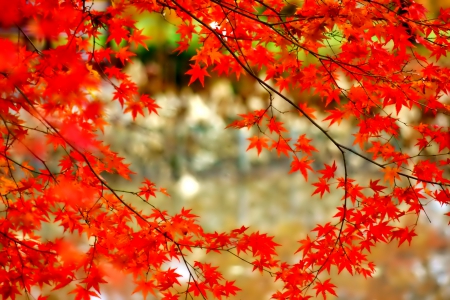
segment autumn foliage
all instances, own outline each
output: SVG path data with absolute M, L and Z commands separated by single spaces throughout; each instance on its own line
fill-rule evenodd
M 425 213 L 424 203 L 435 201 L 442 205 L 449 205 L 450 134 L 448 125 L 450 69 L 442 63 L 449 49 L 450 10 L 441 9 L 437 18 L 429 18 L 423 5 L 407 0 L 318 1 L 310 0 L 289 3 L 278 0 L 117 0 L 101 10 L 91 1 L 1 0 L 0 23 L 3 35 L 0 39 L 0 192 L 0 296 L 5 299 L 31 294 L 31 288 L 50 287 L 54 290 L 69 286 L 76 299 L 88 299 L 101 293 L 101 285 L 108 284 L 107 273 L 114 269 L 132 276 L 136 293 L 151 294 L 163 299 L 186 299 L 188 294 L 194 297 L 223 299 L 237 295 L 239 283 L 228 280 L 211 264 L 185 259 L 194 248 L 241 257 L 256 271 L 268 273 L 283 287 L 272 295 L 273 299 L 307 299 L 319 296 L 337 295 L 337 289 L 328 276 L 332 270 L 368 277 L 373 274 L 375 264 L 366 257 L 378 243 L 410 243 L 414 236 L 416 223 L 401 223 L 403 216 Z M 207 85 L 209 76 L 250 77 L 267 91 L 268 101 L 262 110 L 242 112 L 227 128 L 255 130 L 256 134 L 249 139 L 248 151 L 271 151 L 292 161 L 289 173 L 299 173 L 316 188 L 310 201 L 319 201 L 324 194 L 332 192 L 342 200 L 333 219 L 318 226 L 299 242 L 300 259 L 292 264 L 277 257 L 275 239 L 254 229 L 243 227 L 228 232 L 207 233 L 198 225 L 196 216 L 187 208 L 172 216 L 152 205 L 152 197 L 168 192 L 155 184 L 157 178 L 146 179 L 137 191 L 117 190 L 104 179 L 101 174 L 111 173 L 129 179 L 132 173 L 123 159 L 102 141 L 102 131 L 108 124 L 104 112 L 105 101 L 98 92 L 100 85 L 109 85 L 115 90 L 111 101 L 118 101 L 126 114 L 157 117 L 159 107 L 151 95 L 140 94 L 137 86 L 123 71 L 138 46 L 146 47 L 146 39 L 132 16 L 144 12 L 177 15 L 179 39 L 177 53 L 187 50 L 195 35 L 201 43 L 187 73 L 191 84 Z M 316 154 L 323 149 L 307 132 L 292 134 L 282 119 L 287 112 L 311 123 L 341 155 L 338 160 L 326 162 L 319 170 L 313 164 Z M 63 236 L 49 240 L 40 234 L 45 222 L 59 227 L 66 233 L 85 234 L 90 246 L 81 250 Z M 371 178 L 355 177 L 348 168 L 349 160 L 360 158 L 377 168 L 378 173 Z M 353 126 L 354 143 L 347 144 L 334 136 L 332 129 L 346 123 Z M 177 270 L 165 265 L 176 257 L 190 272 L 188 284 L 179 282 Z M 293 101 L 290 95 L 306 93 L 323 101 L 319 103 Z M 275 100 L 289 102 L 291 112 L 278 111 Z M 145 202 L 151 209 L 150 213 L 136 209 L 136 202 Z M 405 150 L 403 138 L 406 134 L 415 142 Z M 404 119 L 411 111 L 419 111 L 420 119 Z M 124 200 L 125 193 L 134 201 Z M 37 299 L 47 299 L 44 293 Z

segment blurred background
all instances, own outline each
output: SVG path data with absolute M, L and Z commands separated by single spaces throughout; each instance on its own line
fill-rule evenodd
M 117 101 L 109 103 L 113 89 L 105 83 L 100 95 L 108 105 L 107 115 L 111 126 L 105 129 L 104 138 L 113 150 L 120 153 L 136 174 L 131 182 L 122 181 L 113 176 L 105 177 L 117 189 L 136 190 L 144 177 L 167 189 L 171 197 L 160 196 L 152 202 L 155 206 L 172 214 L 183 208 L 192 208 L 206 231 L 227 231 L 244 225 L 250 227 L 249 231 L 260 231 L 276 237 L 280 258 L 291 263 L 299 259 L 294 253 L 299 246 L 297 242 L 319 223 L 327 223 L 334 214 L 342 196 L 341 192 L 324 195 L 323 199 L 316 195 L 312 197 L 314 177 L 306 184 L 301 174 L 288 174 L 290 162 L 284 157 L 277 157 L 276 153 L 262 152 L 259 157 L 254 149 L 246 153 L 249 143 L 246 139 L 256 133 L 251 130 L 224 129 L 240 114 L 267 107 L 268 96 L 250 76 L 242 76 L 239 82 L 234 77 L 218 79 L 212 71 L 203 88 L 197 81 L 188 88 L 189 76 L 185 74 L 198 44 L 193 43 L 187 52 L 178 55 L 174 52 L 178 38 L 175 15 L 142 14 L 136 17 L 138 27 L 144 29 L 143 34 L 150 36 L 148 51 L 141 47 L 137 51 L 138 55 L 127 67 L 127 72 L 138 84 L 142 93 L 148 93 L 160 105 L 159 116 L 139 117 L 133 122 L 130 114 L 123 114 Z M 426 207 L 428 218 L 421 214 L 416 237 L 410 246 L 379 245 L 371 255 L 377 266 L 377 271 L 370 280 L 344 273 L 334 275 L 339 299 L 348 300 L 402 299 L 407 300 L 439 300 L 450 299 L 450 228 L 443 209 L 431 202 Z M 226 277 L 237 282 L 242 290 L 235 299 L 268 299 L 278 286 L 268 274 L 251 273 L 252 268 L 231 255 L 205 255 L 194 251 L 190 260 L 206 260 L 220 267 Z M 287 111 L 282 120 L 295 138 L 304 133 L 313 140 L 312 144 L 321 151 L 315 155 L 314 169 L 323 168 L 323 163 L 341 165 L 339 154 L 322 135 L 281 100 L 276 98 L 275 106 L 282 111 Z M 369 180 L 371 173 L 379 176 L 376 169 L 354 156 L 350 156 L 350 176 L 364 182 Z M 141 293 L 130 296 L 134 287 L 126 285 L 114 290 L 102 284 L 102 299 L 142 299 Z M 355 128 L 344 125 L 332 130 L 332 134 L 339 141 L 348 146 L 353 145 Z M 297 102 L 308 102 L 308 106 L 316 109 L 315 117 L 320 121 L 326 117 L 320 113 L 321 101 L 306 94 L 288 95 Z M 440 7 L 450 7 L 449 1 L 422 1 L 430 11 L 430 16 L 436 15 Z M 177 267 L 184 280 L 188 280 L 187 271 L 174 260 L 172 267 Z M 420 115 L 411 113 L 408 118 L 416 122 Z M 414 144 L 405 133 L 405 146 Z M 108 2 L 95 1 L 99 8 Z M 415 223 L 414 219 L 404 221 Z M 153 299 L 151 294 L 146 299 Z

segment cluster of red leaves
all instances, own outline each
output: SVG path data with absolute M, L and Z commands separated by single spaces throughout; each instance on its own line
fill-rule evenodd
M 348 0 L 306 1 L 291 14 L 285 14 L 283 0 L 119 0 L 103 10 L 96 10 L 93 2 L 82 0 L 34 1 L 13 0 L 1 2 L 0 28 L 10 36 L 0 37 L 0 181 L 0 294 L 5 300 L 49 284 L 54 290 L 70 285 L 77 300 L 100 295 L 100 284 L 106 283 L 106 273 L 112 268 L 131 275 L 136 285 L 135 292 L 157 294 L 165 299 L 177 299 L 188 295 L 221 298 L 235 295 L 238 290 L 233 281 L 227 281 L 214 266 L 200 262 L 189 262 L 184 258 L 193 248 L 253 256 L 252 269 L 270 273 L 283 282 L 283 288 L 273 295 L 274 299 L 311 299 L 310 287 L 325 298 L 329 294 L 336 295 L 335 287 L 323 273 L 333 269 L 371 277 L 375 265 L 366 256 L 377 243 L 411 242 L 415 224 L 402 225 L 399 218 L 423 211 L 422 199 L 437 200 L 442 206 L 450 203 L 450 182 L 443 171 L 450 163 L 450 128 L 434 124 L 439 116 L 449 116 L 450 107 L 443 102 L 449 91 L 450 69 L 439 63 L 449 49 L 450 10 L 441 10 L 438 18 L 427 20 L 423 6 L 412 1 L 362 1 Z M 210 71 L 226 76 L 247 74 L 268 91 L 271 100 L 266 109 L 246 113 L 228 126 L 235 128 L 257 128 L 258 134 L 250 138 L 249 149 L 275 151 L 291 160 L 291 172 L 300 172 L 305 179 L 314 177 L 315 194 L 322 196 L 333 188 L 342 191 L 342 204 L 337 210 L 334 223 L 319 225 L 300 244 L 301 259 L 293 264 L 277 261 L 273 238 L 259 233 L 248 234 L 245 227 L 226 233 L 206 233 L 196 222 L 196 216 L 186 209 L 172 216 L 153 207 L 151 213 L 142 212 L 121 196 L 127 194 L 152 206 L 150 198 L 167 191 L 146 179 L 139 191 L 117 191 L 102 178 L 101 173 L 114 173 L 128 179 L 132 173 L 121 157 L 104 144 L 99 133 L 107 125 L 103 108 L 105 101 L 97 92 L 102 82 L 114 87 L 113 99 L 134 116 L 157 113 L 158 105 L 147 95 L 141 95 L 136 84 L 121 69 L 135 54 L 130 50 L 146 41 L 131 16 L 131 12 L 174 13 L 179 17 L 178 32 L 180 36 L 178 51 L 185 51 L 196 34 L 201 45 L 187 74 L 191 76 L 190 85 L 198 80 L 203 86 Z M 324 165 L 324 169 L 314 170 L 312 164 L 316 148 L 306 132 L 292 138 L 273 104 L 274 94 L 286 101 L 325 136 L 342 153 L 340 161 Z M 357 124 L 354 144 L 360 146 L 358 150 L 337 141 L 314 116 L 312 105 L 297 105 L 284 93 L 307 92 L 322 99 L 328 126 L 340 125 L 343 121 Z M 352 178 L 346 166 L 351 156 L 362 158 L 381 170 L 378 177 L 365 184 L 363 179 Z M 41 236 L 42 222 L 62 227 L 65 232 L 86 235 L 90 245 L 87 250 L 77 247 L 64 235 L 50 241 Z M 181 260 L 189 271 L 189 281 L 183 292 L 177 292 L 178 273 L 165 265 L 173 259 Z M 416 142 L 413 154 L 399 149 L 402 129 L 410 129 Z M 410 124 L 397 117 L 401 112 L 413 108 L 422 112 L 423 123 Z M 48 163 L 59 156 L 59 165 Z M 44 41 L 42 48 L 36 47 L 36 41 Z M 106 35 L 106 44 L 99 38 Z M 300 57 L 308 57 L 306 64 Z

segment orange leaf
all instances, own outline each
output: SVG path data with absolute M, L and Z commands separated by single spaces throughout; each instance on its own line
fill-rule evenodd
M 312 160 L 308 160 L 308 157 L 306 156 L 303 157 L 299 160 L 297 156 L 295 156 L 293 161 L 291 163 L 291 169 L 289 173 L 293 173 L 297 171 L 300 171 L 304 177 L 307 182 L 308 175 L 307 172 L 308 169 L 312 171 L 313 171 L 312 167 L 309 165 L 314 161 Z
M 315 283 L 315 287 L 312 289 L 316 289 L 316 296 L 319 295 L 320 292 L 325 300 L 326 298 L 326 294 L 327 292 L 337 297 L 337 295 L 334 290 L 334 289 L 336 286 L 334 284 L 330 283 L 330 279 L 328 279 L 323 282 L 317 282 Z
M 134 30 L 133 35 L 132 33 L 128 40 L 130 43 L 134 43 L 138 48 L 138 45 L 142 45 L 147 51 L 148 49 L 147 44 L 143 41 L 150 39 L 150 38 L 142 34 L 143 29 L 139 30 Z
M 264 137 L 253 136 L 253 137 L 247 139 L 250 140 L 250 144 L 247 149 L 247 151 L 251 149 L 256 147 L 258 153 L 258 157 L 261 152 L 263 147 L 264 148 L 269 149 L 269 145 L 267 144 L 268 138 Z
M 391 168 L 390 166 L 386 166 L 382 171 L 384 172 L 384 180 L 385 182 L 389 182 L 392 186 L 394 183 L 395 179 L 397 179 L 401 180 L 400 176 L 398 174 L 399 170 L 397 167 Z
M 135 56 L 136 56 L 136 54 L 132 52 L 127 51 L 128 49 L 128 47 L 121 47 L 117 53 L 116 51 L 116 57 L 123 63 L 121 64 L 125 64 L 125 62 L 129 61 L 129 58 Z

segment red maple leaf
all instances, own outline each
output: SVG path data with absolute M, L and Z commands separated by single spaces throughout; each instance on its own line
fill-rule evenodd
M 253 148 L 256 148 L 259 156 L 260 152 L 261 154 L 262 148 L 264 148 L 269 149 L 269 145 L 266 143 L 269 141 L 268 138 L 267 138 L 263 136 L 261 137 L 257 136 L 253 136 L 253 137 L 247 139 L 250 140 L 250 144 L 247 149 L 247 151 Z
M 312 184 L 317 187 L 313 193 L 312 195 L 314 195 L 320 193 L 320 195 L 321 199 L 323 195 L 326 192 L 328 192 L 329 194 L 330 190 L 329 185 L 324 178 L 319 178 L 319 182 L 315 183 Z
M 150 196 L 155 197 L 156 197 L 156 195 L 155 193 L 157 190 L 154 183 L 147 179 L 146 178 L 143 182 L 144 186 L 142 187 L 140 187 L 141 192 L 139 192 L 139 195 L 142 195 L 148 200 Z
M 399 169 L 396 167 L 393 168 L 389 166 L 387 166 L 382 170 L 384 173 L 384 180 L 388 182 L 392 185 L 393 185 L 395 179 L 401 179 L 399 175 L 398 176 Z
M 413 237 L 418 235 L 414 232 L 414 228 L 410 230 L 409 229 L 408 227 L 404 228 L 400 228 L 393 232 L 393 238 L 398 238 L 399 243 L 398 246 L 399 247 L 403 242 L 408 241 L 409 246 L 410 245 Z
M 281 132 L 286 132 L 287 130 L 283 127 L 283 123 L 281 122 L 277 122 L 273 116 L 269 121 L 267 126 L 272 134 L 272 132 L 274 132 L 278 134 L 281 134 Z
M 283 154 L 288 157 L 289 157 L 289 152 L 293 151 L 292 150 L 291 146 L 289 144 L 290 138 L 286 139 L 280 138 L 277 142 L 273 141 L 271 146 L 270 149 L 276 148 L 275 149 L 277 150 L 277 154 L 279 157 L 282 153 Z
M 291 163 L 291 169 L 289 173 L 294 173 L 292 172 L 300 171 L 304 177 L 306 181 L 308 176 L 307 172 L 308 168 L 309 170 L 313 171 L 312 167 L 310 165 L 313 161 L 314 160 L 309 160 L 307 156 L 304 156 L 299 160 L 297 156 L 294 156 L 294 160 Z
M 198 79 L 201 83 L 203 87 L 204 85 L 204 77 L 206 76 L 210 77 L 206 70 L 207 69 L 206 67 L 202 68 L 197 64 L 193 64 L 195 65 L 190 65 L 191 67 L 191 69 L 185 73 L 191 75 L 191 78 L 188 85 L 192 84 L 194 81 Z
M 130 112 L 132 113 L 133 120 L 136 119 L 138 113 L 144 116 L 143 107 L 143 102 L 133 101 L 125 104 L 125 109 L 124 111 L 125 113 Z
M 133 56 L 136 56 L 136 54 L 132 52 L 128 51 L 128 47 L 123 47 L 119 49 L 120 50 L 116 52 L 116 57 L 119 58 L 123 65 L 125 62 L 129 61 L 129 58 Z
M 306 138 L 306 136 L 307 135 L 303 134 L 298 138 L 297 143 L 294 144 L 295 148 L 296 151 L 300 151 L 305 153 L 309 156 L 313 155 L 312 154 L 312 151 L 318 152 L 318 151 L 315 147 L 310 145 L 311 139 Z
M 158 115 L 157 109 L 158 109 L 162 108 L 160 106 L 156 104 L 156 101 L 148 96 L 148 95 L 145 94 L 140 96 L 140 101 L 143 105 L 143 106 L 147 108 L 149 114 L 154 113 L 157 115 Z
M 156 296 L 155 290 L 158 288 L 152 280 L 148 281 L 147 281 L 143 279 L 136 282 L 135 282 L 137 286 L 136 287 L 133 291 L 133 294 L 137 292 L 142 292 L 144 300 L 147 296 L 149 292 L 150 293 L 155 296 Z
M 324 163 L 325 169 L 317 171 L 322 174 L 323 174 L 322 177 L 323 178 L 326 180 L 330 180 L 328 179 L 334 178 L 335 175 L 334 175 L 337 169 L 335 162 L 334 160 L 332 166 L 325 164 Z
M 130 43 L 134 43 L 136 46 L 137 48 L 140 44 L 141 45 L 147 50 L 148 50 L 147 44 L 143 41 L 150 39 L 150 38 L 142 34 L 143 29 L 139 30 L 134 30 L 134 31 L 130 36 L 128 40 Z
M 320 294 L 322 294 L 323 298 L 326 299 L 326 294 L 329 293 L 337 297 L 337 295 L 334 290 L 336 286 L 334 284 L 330 283 L 330 279 L 328 279 L 323 282 L 316 282 L 314 288 L 312 289 L 316 289 L 316 296 Z
M 379 180 L 380 181 L 379 179 L 374 181 L 370 180 L 370 184 L 369 185 L 372 190 L 376 192 L 381 192 L 385 189 L 387 188 L 384 186 L 378 185 Z
M 80 285 L 77 284 L 75 289 L 68 293 L 71 294 L 75 294 L 75 300 L 90 300 L 91 298 L 91 296 L 98 297 L 100 296 L 95 292 L 87 290 L 89 289 L 84 288 Z

